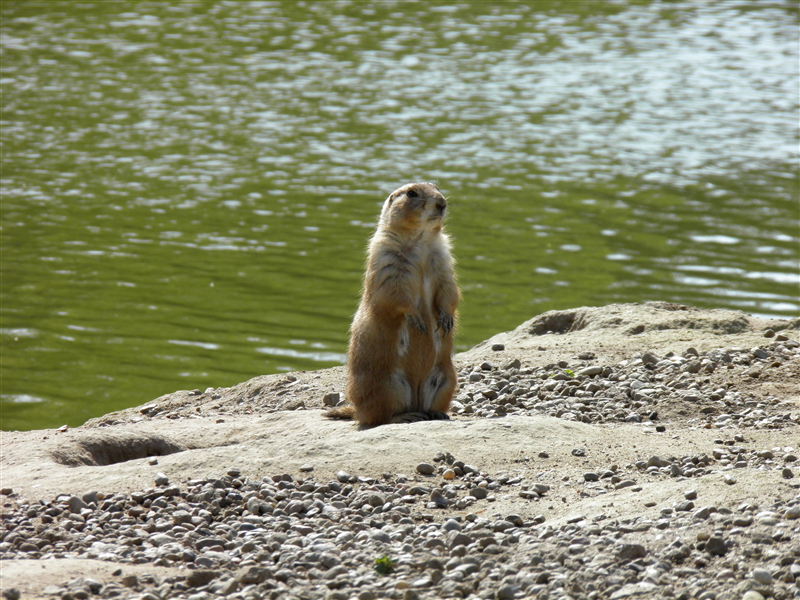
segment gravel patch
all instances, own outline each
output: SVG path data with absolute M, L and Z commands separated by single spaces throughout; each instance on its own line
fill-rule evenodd
M 525 368 L 518 359 L 502 365 L 487 362 L 463 367 L 459 374 L 460 384 L 453 411 L 461 416 L 494 418 L 514 414 L 545 414 L 563 419 L 593 424 L 626 422 L 639 424 L 662 432 L 682 409 L 697 416 L 680 423 L 720 429 L 774 429 L 800 423 L 800 410 L 796 404 L 773 397 L 739 391 L 731 379 L 746 379 L 757 381 L 800 357 L 800 343 L 778 334 L 770 344 L 749 349 L 735 348 L 699 353 L 690 347 L 681 355 L 670 353 L 660 357 L 649 351 L 612 365 L 591 364 L 595 353 L 582 351 L 574 362 L 562 361 L 538 368 Z
M 80 578 L 46 589 L 46 595 L 64 600 L 98 598 L 274 599 L 459 598 L 697 598 L 705 600 L 740 599 L 747 591 L 778 599 L 800 597 L 800 502 L 800 498 L 754 503 L 704 505 L 701 492 L 687 484 L 685 499 L 670 506 L 645 506 L 641 514 L 629 519 L 576 515 L 551 523 L 535 512 L 535 503 L 553 500 L 546 479 L 487 473 L 446 453 L 437 453 L 417 475 L 385 474 L 380 480 L 338 472 L 336 480 L 324 482 L 282 474 L 253 479 L 234 467 L 218 478 L 190 480 L 177 485 L 158 475 L 160 485 L 127 495 L 92 492 L 29 504 L 6 489 L 0 559 L 91 558 L 120 565 L 110 582 Z M 718 452 L 681 460 L 652 457 L 628 471 L 614 466 L 596 470 L 599 479 L 586 478 L 585 495 L 634 486 L 640 478 L 673 477 L 672 466 L 692 463 L 695 477 L 728 468 L 722 462 L 746 454 L 746 464 L 732 469 L 756 469 L 782 462 L 794 450 L 738 452 L 739 448 L 722 442 Z M 499 493 L 517 494 L 531 503 L 530 516 L 494 513 L 491 504 Z M 166 577 L 125 573 L 127 564 L 181 567 L 178 575 Z M 3 597 L 14 598 L 15 590 L 5 589 Z

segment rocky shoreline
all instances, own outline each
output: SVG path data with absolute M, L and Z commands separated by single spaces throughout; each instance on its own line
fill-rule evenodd
M 547 313 L 456 358 L 461 383 L 450 422 L 388 426 L 366 431 L 321 419 L 318 408 L 335 401 L 342 379 L 341 370 L 262 378 L 228 389 L 183 392 L 91 422 L 75 432 L 4 434 L 1 561 L 3 597 L 164 599 L 265 598 L 367 600 L 381 598 L 581 599 L 666 598 L 721 600 L 800 597 L 800 438 L 800 348 L 797 321 L 768 322 L 729 311 L 705 311 L 656 303 Z M 191 447 L 210 423 L 231 428 L 203 448 Z M 248 424 L 244 416 L 262 408 L 273 420 Z M 102 480 L 104 470 L 116 469 L 128 478 Z M 51 489 L 24 480 L 26 468 L 36 482 L 51 479 Z M 39 473 L 31 466 L 45 457 L 53 464 Z M 139 446 L 123 436 L 142 428 Z M 266 436 L 285 436 L 285 443 L 270 446 Z M 198 459 L 210 475 L 196 476 Z M 251 439 L 239 430 L 263 429 Z

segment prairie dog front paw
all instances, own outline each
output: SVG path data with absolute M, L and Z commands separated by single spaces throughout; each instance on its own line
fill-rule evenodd
M 428 333 L 428 328 L 426 324 L 421 315 L 417 314 L 408 314 L 407 317 L 408 320 L 411 325 L 418 330 L 423 333 Z
M 444 335 L 449 334 L 452 329 L 454 325 L 454 319 L 453 315 L 447 313 L 441 310 L 439 312 L 439 317 L 437 321 L 437 330 L 441 329 Z

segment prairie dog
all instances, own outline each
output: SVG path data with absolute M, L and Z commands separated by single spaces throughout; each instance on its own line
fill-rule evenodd
M 350 329 L 346 397 L 350 404 L 332 409 L 326 415 L 332 417 L 353 418 L 363 426 L 449 418 L 447 414 L 457 383 L 457 375 L 451 359 L 453 336 L 460 293 L 456 283 L 449 239 L 442 229 L 448 203 L 437 186 L 431 183 L 409 183 L 395 190 L 384 202 L 377 229 L 369 244 L 362 298 Z

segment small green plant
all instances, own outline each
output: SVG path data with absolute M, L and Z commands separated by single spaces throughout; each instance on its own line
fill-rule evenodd
M 565 373 L 571 377 L 574 377 L 574 371 L 570 369 L 563 369 L 564 373 Z
M 381 557 L 375 559 L 375 563 L 374 567 L 375 571 L 382 575 L 386 575 L 391 573 L 394 569 L 397 561 L 385 555 Z

